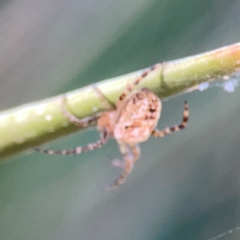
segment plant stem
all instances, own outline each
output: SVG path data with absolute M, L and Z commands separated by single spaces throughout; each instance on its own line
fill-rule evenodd
M 25 150 L 28 148 L 42 144 L 49 141 L 80 130 L 80 128 L 72 125 L 61 115 L 60 104 L 62 96 L 57 96 L 52 98 L 32 103 L 8 110 L 0 112 L 0 160 L 8 156 Z M 200 83 L 214 81 L 216 78 L 224 80 L 228 76 L 240 70 L 240 43 L 236 43 L 213 51 L 175 61 L 163 63 L 161 67 L 150 74 L 144 80 L 137 88 L 144 86 L 147 87 L 158 95 L 162 99 L 195 89 Z M 92 86 L 88 86 L 65 94 L 67 101 L 67 108 L 76 116 L 80 118 L 86 118 L 105 110 Z M 141 70 L 130 74 L 114 78 L 99 82 L 96 85 L 106 97 L 110 101 L 115 102 L 120 94 L 128 83 L 134 80 L 143 70 Z

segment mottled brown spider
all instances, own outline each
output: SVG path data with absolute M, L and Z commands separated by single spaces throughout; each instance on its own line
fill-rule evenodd
M 62 113 L 69 121 L 78 126 L 85 127 L 91 125 L 93 121 L 97 121 L 97 128 L 100 133 L 100 140 L 94 143 L 91 143 L 85 146 L 72 149 L 56 151 L 50 150 L 44 150 L 35 148 L 36 151 L 42 152 L 48 154 L 73 155 L 78 154 L 102 147 L 107 142 L 110 137 L 115 138 L 117 142 L 124 161 L 118 160 L 112 161 L 112 164 L 123 169 L 123 171 L 118 179 L 110 186 L 106 189 L 114 189 L 123 183 L 131 171 L 134 165 L 134 162 L 138 160 L 140 156 L 140 148 L 137 144 L 148 140 L 151 135 L 155 137 L 163 137 L 168 134 L 178 131 L 185 128 L 189 118 L 189 114 L 188 105 L 186 101 L 185 102 L 182 122 L 179 125 L 161 130 L 156 129 L 156 126 L 160 117 L 162 105 L 160 99 L 152 92 L 146 88 L 142 88 L 133 92 L 133 88 L 137 85 L 150 73 L 161 66 L 159 63 L 143 72 L 136 80 L 127 86 L 125 90 L 120 96 L 118 101 L 114 109 L 103 112 L 100 116 L 81 120 L 77 118 L 66 110 L 64 100 L 62 106 Z M 95 88 L 96 92 L 106 108 L 112 107 L 102 94 L 98 88 Z

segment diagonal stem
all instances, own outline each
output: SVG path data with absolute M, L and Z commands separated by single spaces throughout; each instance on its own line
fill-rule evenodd
M 8 156 L 23 151 L 27 149 L 80 130 L 81 128 L 72 125 L 62 116 L 60 107 L 61 101 L 61 96 L 57 96 L 52 98 L 32 103 L 8 110 L 0 112 L 0 160 Z M 150 74 L 144 80 L 138 87 L 147 87 L 158 95 L 162 99 L 169 97 L 195 89 L 197 85 L 206 82 L 214 81 L 216 78 L 224 80 L 229 75 L 240 70 L 240 42 L 232 45 L 198 55 L 164 63 L 161 67 Z M 102 105 L 97 95 L 91 85 L 65 94 L 67 98 L 67 107 L 73 114 L 80 118 L 84 118 L 89 117 L 104 110 Z M 95 84 L 109 101 L 115 102 L 124 89 L 127 84 L 135 80 L 142 70 L 130 74 L 99 82 Z

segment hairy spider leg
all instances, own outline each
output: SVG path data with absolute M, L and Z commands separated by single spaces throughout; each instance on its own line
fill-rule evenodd
M 128 154 L 130 154 L 131 152 L 133 159 L 134 162 L 138 160 L 140 158 L 141 150 L 138 144 L 128 144 L 129 150 L 132 151 Z M 124 161 L 117 159 L 115 159 L 111 161 L 111 164 L 116 167 L 121 167 L 119 168 L 123 169 L 125 168 L 125 164 Z
M 102 147 L 107 141 L 109 137 L 105 130 L 101 134 L 100 133 L 101 137 L 97 142 L 88 144 L 88 145 L 82 147 L 80 146 L 74 149 L 58 150 L 54 150 L 37 148 L 33 148 L 35 151 L 51 155 L 72 155 L 81 154 L 82 152 L 86 152 Z M 69 121 L 70 122 L 77 126 L 79 126 L 83 128 L 85 128 L 91 125 L 96 124 L 98 119 L 99 119 L 99 116 L 95 116 L 88 118 L 83 119 L 79 119 L 69 112 L 66 108 L 66 98 L 64 95 L 61 100 L 61 109 L 62 113 Z
M 141 150 L 138 144 L 129 144 L 129 146 L 133 155 L 133 158 L 134 162 L 138 160 L 140 158 Z
M 174 132 L 176 132 L 185 128 L 189 119 L 189 111 L 187 102 L 185 101 L 184 105 L 183 118 L 181 123 L 180 124 L 173 127 L 168 127 L 162 130 L 158 130 L 158 129 L 153 130 L 151 134 L 155 137 L 164 137 L 164 136 Z
M 83 128 L 85 128 L 92 125 L 96 124 L 99 117 L 100 116 L 93 116 L 88 118 L 80 119 L 75 116 L 66 109 L 66 98 L 64 95 L 61 100 L 61 111 L 65 118 L 69 120 L 69 122 L 73 123 L 74 125 L 79 126 Z
M 107 109 L 110 110 L 116 109 L 116 105 L 105 97 L 101 90 L 94 84 L 92 85 L 94 90 L 97 94 L 99 99 L 101 101 L 101 105 L 102 103 L 104 107 L 107 111 Z
M 135 80 L 135 81 L 130 84 L 128 84 L 125 90 L 119 97 L 119 101 L 123 101 L 133 90 L 133 88 L 137 85 L 149 74 L 153 71 L 161 67 L 162 65 L 163 67 L 163 65 L 159 63 L 149 68 L 145 71 L 138 77 Z
M 118 142 L 120 151 L 122 153 L 124 160 L 122 163 L 122 166 L 119 166 L 124 169 L 122 173 L 120 175 L 118 179 L 116 179 L 112 185 L 106 187 L 105 189 L 108 190 L 113 190 L 115 189 L 122 184 L 123 184 L 128 175 L 130 174 L 133 168 L 134 164 L 134 159 L 133 155 L 129 151 L 128 144 L 127 144 L 123 142 Z M 120 160 L 118 160 L 119 162 L 120 164 Z
M 99 135 L 101 136 L 100 140 L 96 141 L 95 143 L 91 143 L 85 146 L 80 146 L 73 149 L 59 150 L 42 149 L 38 148 L 34 148 L 35 151 L 43 153 L 50 155 L 71 155 L 82 154 L 80 153 L 91 151 L 95 149 L 100 148 L 104 145 L 105 145 L 109 137 L 108 133 L 105 131 L 104 131 Z
M 127 177 L 131 172 L 133 168 L 134 164 L 134 162 L 138 160 L 140 156 L 140 149 L 138 145 L 139 144 L 129 144 L 121 142 L 119 142 L 119 147 L 124 159 L 124 161 L 118 160 L 117 159 L 113 161 L 113 165 L 119 167 L 123 169 L 123 171 L 119 177 L 119 178 L 114 181 L 114 184 L 107 187 L 106 190 L 113 190 L 124 183 Z M 130 152 L 128 151 L 129 149 L 130 151 Z

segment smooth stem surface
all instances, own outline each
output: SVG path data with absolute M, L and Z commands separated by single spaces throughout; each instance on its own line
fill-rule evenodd
M 62 96 L 56 96 L 56 97 L 25 105 L 12 109 L 6 111 L 0 112 L 0 160 L 10 155 L 23 151 L 28 148 L 39 145 L 52 140 L 80 130 L 71 124 L 61 115 L 60 104 Z M 163 63 L 162 67 L 151 73 L 137 88 L 144 86 L 150 89 L 163 99 L 189 90 L 193 87 L 204 82 L 212 81 L 217 78 L 224 78 L 240 69 L 240 42 L 232 45 L 202 54 L 174 61 Z M 97 95 L 91 85 L 65 94 L 67 98 L 67 107 L 73 114 L 80 118 L 86 118 L 105 110 L 101 104 Z M 134 80 L 143 70 L 137 72 L 115 78 L 109 79 L 95 84 L 110 101 L 115 102 L 120 94 L 128 83 Z

